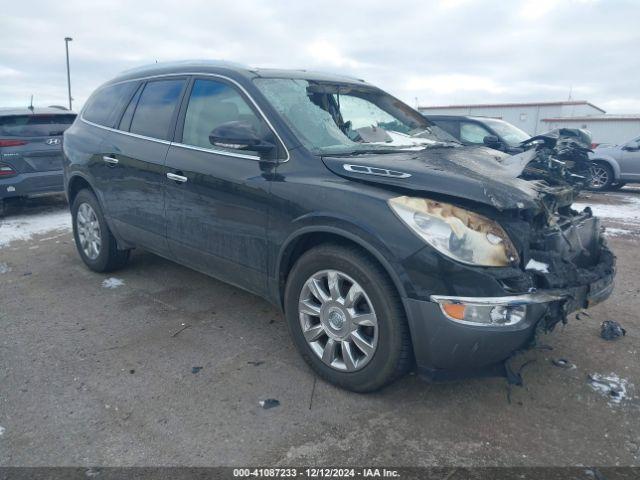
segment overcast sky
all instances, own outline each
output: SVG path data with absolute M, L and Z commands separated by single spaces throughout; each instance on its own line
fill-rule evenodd
M 71 36 L 70 50 L 74 109 L 79 109 L 94 88 L 123 70 L 145 64 L 172 60 L 205 58 L 232 60 L 254 66 L 314 69 L 354 75 L 366 79 L 415 106 L 417 98 L 420 105 L 522 101 L 567 100 L 572 89 L 572 99 L 587 99 L 611 113 L 640 113 L 640 2 L 632 0 L 504 1 L 449 0 L 445 1 L 294 1 L 139 0 L 132 2 L 110 0 L 17 1 L 5 2 L 0 19 L 0 106 L 26 106 L 32 93 L 35 105 L 66 104 L 66 73 L 63 37 Z

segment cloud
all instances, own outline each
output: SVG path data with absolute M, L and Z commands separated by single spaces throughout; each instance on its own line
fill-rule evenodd
M 362 63 L 347 56 L 343 53 L 337 45 L 325 39 L 319 39 L 309 44 L 306 48 L 306 50 L 309 54 L 313 63 L 326 66 L 335 67 L 362 68 Z
M 446 74 L 444 75 L 432 75 L 416 76 L 410 77 L 405 86 L 405 90 L 414 90 L 412 91 L 424 90 L 432 92 L 436 94 L 449 94 L 462 91 L 469 92 L 487 92 L 495 94 L 499 94 L 505 91 L 505 87 L 498 84 L 490 78 L 476 75 L 456 74 Z
M 251 0 L 240 2 L 213 2 L 209 0 L 183 0 L 178 4 L 163 0 L 128 2 L 121 0 L 67 0 L 63 2 L 36 0 L 28 2 L 10 2 L 2 11 L 3 40 L 0 44 L 0 106 L 23 105 L 33 93 L 36 105 L 66 104 L 66 72 L 63 37 L 70 36 L 72 91 L 79 108 L 94 88 L 123 70 L 157 61 L 200 58 L 221 58 L 254 66 L 316 69 L 351 75 L 368 80 L 413 105 L 417 96 L 421 104 L 443 104 L 475 102 L 565 100 L 572 88 L 574 98 L 586 95 L 592 103 L 615 106 L 610 111 L 629 112 L 637 110 L 639 63 L 634 61 L 640 41 L 640 31 L 637 27 L 637 3 L 631 0 L 543 2 L 489 0 L 481 2 L 469 0 L 372 2 L 360 0 L 315 2 Z

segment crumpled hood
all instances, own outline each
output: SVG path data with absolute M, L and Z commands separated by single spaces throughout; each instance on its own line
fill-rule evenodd
M 390 185 L 424 193 L 432 193 L 441 194 L 490 205 L 500 210 L 513 209 L 531 209 L 540 210 L 544 197 L 567 196 L 567 188 L 550 187 L 535 181 L 529 181 L 518 178 L 531 157 L 532 153 L 526 152 L 513 156 L 484 147 L 436 147 L 423 150 L 384 154 L 367 154 L 341 157 L 331 156 L 322 157 L 325 165 L 335 174 L 365 182 Z

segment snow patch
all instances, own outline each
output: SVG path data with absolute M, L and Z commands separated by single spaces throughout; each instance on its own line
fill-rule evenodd
M 124 280 L 113 277 L 111 277 L 106 279 L 102 282 L 102 286 L 105 288 L 114 289 L 124 285 Z
M 630 230 L 626 229 L 609 227 L 606 227 L 605 231 L 605 235 L 609 237 L 614 237 L 628 235 L 632 235 L 634 232 Z
M 8 219 L 0 220 L 0 249 L 15 241 L 20 241 L 29 240 L 35 235 L 43 234 L 52 231 L 64 231 L 65 233 L 71 230 L 71 216 L 69 212 L 65 211 L 54 212 L 31 215 L 24 215 L 13 217 Z
M 12 269 L 8 264 L 4 262 L 0 262 L 0 274 L 4 274 L 8 273 L 12 271 Z
M 628 391 L 633 388 L 633 384 L 629 383 L 626 379 L 620 377 L 614 373 L 611 373 L 607 375 L 595 373 L 590 375 L 589 376 L 589 384 L 592 389 L 606 398 L 610 406 L 618 405 L 628 397 Z
M 549 265 L 545 263 L 537 261 L 531 258 L 525 267 L 525 270 L 531 270 L 536 271 L 542 273 L 549 273 L 548 269 Z
M 0 426 L 0 436 L 1 436 L 5 433 L 6 429 L 4 427 Z
M 624 203 L 616 204 L 590 204 L 579 202 L 574 203 L 572 206 L 573 209 L 580 211 L 589 206 L 595 216 L 603 218 L 614 219 L 620 220 L 624 223 L 640 225 L 640 199 L 632 196 L 624 196 Z

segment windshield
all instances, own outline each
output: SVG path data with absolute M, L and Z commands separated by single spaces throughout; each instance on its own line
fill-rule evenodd
M 431 147 L 454 146 L 459 144 L 454 138 L 427 120 L 410 107 L 380 90 L 370 86 L 296 79 L 268 78 L 258 78 L 254 82 L 285 120 L 304 145 L 313 152 L 320 155 L 353 154 L 372 152 L 382 153 L 403 150 L 418 150 Z
M 531 136 L 522 130 L 507 122 L 495 119 L 483 119 L 482 121 L 495 131 L 499 137 L 500 137 L 511 147 L 519 146 L 521 142 L 528 140 Z

